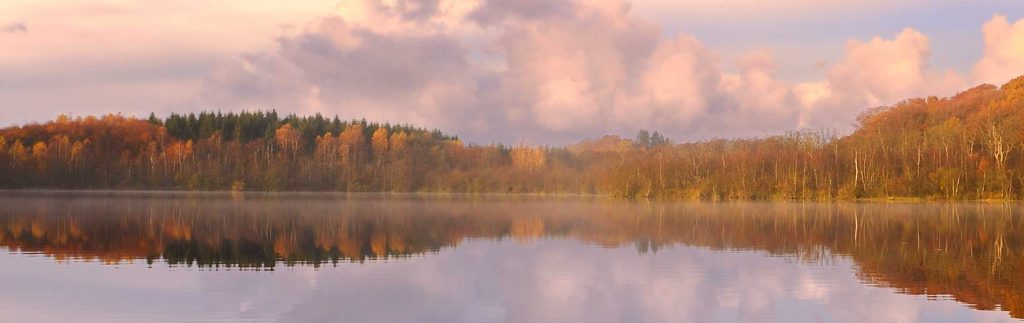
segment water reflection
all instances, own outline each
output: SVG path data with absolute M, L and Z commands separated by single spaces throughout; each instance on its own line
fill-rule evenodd
M 952 298 L 980 310 L 1003 309 L 1016 318 L 1024 317 L 1024 243 L 1024 223 L 1019 205 L 971 204 L 659 203 L 614 201 L 592 198 L 457 197 L 286 194 L 282 195 L 217 195 L 78 193 L 37 193 L 5 193 L 0 200 L 0 245 L 14 252 L 42 254 L 62 262 L 97 260 L 114 265 L 141 259 L 159 267 L 161 261 L 176 267 L 267 269 L 283 266 L 340 267 L 349 262 L 363 262 L 365 266 L 377 266 L 380 260 L 413 261 L 449 247 L 476 245 L 470 251 L 489 253 L 490 261 L 517 267 L 517 258 L 543 261 L 547 270 L 538 281 L 569 286 L 554 289 L 552 297 L 569 303 L 595 303 L 571 291 L 572 280 L 624 265 L 620 262 L 603 263 L 602 257 L 623 259 L 621 246 L 631 246 L 632 261 L 684 246 L 700 247 L 678 258 L 710 253 L 724 260 L 718 251 L 754 251 L 806 262 L 849 265 L 862 283 L 894 288 L 901 293 Z M 734 263 L 759 279 L 751 279 L 749 284 L 797 285 L 796 298 L 820 296 L 822 284 L 797 277 L 783 284 L 776 275 L 758 275 L 757 262 L 767 261 L 739 252 Z M 574 253 L 540 257 L 567 243 L 581 243 L 602 248 L 573 249 Z M 512 315 L 499 307 L 476 314 L 475 318 Z M 731 304 L 734 295 L 724 292 L 714 296 L 718 304 Z M 660 304 L 656 297 L 637 301 L 639 309 Z M 524 317 L 512 321 L 556 320 L 561 318 Z M 378 286 L 400 293 L 404 284 Z M 516 254 L 525 251 L 538 253 L 531 258 Z M 658 289 L 658 285 L 644 280 L 647 289 Z M 480 244 L 495 239 L 512 243 Z M 693 276 L 682 275 L 675 282 L 685 282 Z M 627 264 L 623 271 L 636 270 Z

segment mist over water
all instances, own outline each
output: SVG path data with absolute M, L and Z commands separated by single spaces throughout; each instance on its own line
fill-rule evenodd
M 732 203 L 628 201 L 590 197 L 465 196 L 290 193 L 281 194 L 60 192 L 0 192 L 0 310 L 8 321 L 87 321 L 496 322 L 861 321 L 1008 321 L 1024 317 L 1024 249 L 1024 221 L 1018 204 L 937 204 L 736 202 Z

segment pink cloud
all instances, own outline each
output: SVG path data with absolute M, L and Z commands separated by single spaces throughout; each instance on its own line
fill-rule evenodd
M 14 22 L 16 23 L 11 23 L 4 26 L 0 28 L 0 32 L 5 33 L 9 33 L 13 34 L 18 33 L 28 33 L 28 29 L 25 23 L 19 22 Z
M 315 101 L 323 112 L 423 124 L 486 140 L 565 141 L 612 132 L 631 133 L 640 128 L 656 128 L 676 137 L 712 136 L 733 133 L 764 134 L 793 128 L 799 111 L 791 91 L 774 78 L 774 59 L 769 52 L 759 52 L 744 60 L 740 75 L 728 75 L 718 68 L 717 56 L 691 35 L 663 35 L 657 24 L 632 14 L 626 1 L 567 1 L 535 3 L 482 2 L 475 9 L 450 9 L 443 0 L 428 14 L 407 18 L 403 7 L 368 1 L 350 2 L 350 8 L 294 36 L 282 38 L 274 59 L 259 60 L 271 66 L 251 68 L 255 70 L 283 68 L 278 64 L 289 65 L 285 72 L 266 75 L 273 78 L 295 79 L 277 87 L 293 98 L 282 102 L 301 102 L 308 99 L 309 89 L 295 89 L 294 84 L 317 89 Z M 210 93 L 238 94 L 239 100 L 267 95 L 272 89 L 253 94 L 242 91 L 273 83 L 258 77 L 239 77 L 217 74 L 208 83 Z
M 890 40 L 876 37 L 868 41 L 848 40 L 843 58 L 828 69 L 825 81 L 796 85 L 795 90 L 805 110 L 800 122 L 802 127 L 830 127 L 840 129 L 848 129 L 853 125 L 856 115 L 868 108 L 891 104 L 901 100 L 915 97 L 935 95 L 951 95 L 966 85 L 958 74 L 950 70 L 941 72 L 930 69 L 929 65 L 931 53 L 928 37 L 913 29 L 906 28 Z
M 274 108 L 282 112 L 339 114 L 344 117 L 410 123 L 442 129 L 475 141 L 559 143 L 611 133 L 630 135 L 640 128 L 657 130 L 679 140 L 776 134 L 800 128 L 829 127 L 846 130 L 862 110 L 915 96 L 947 95 L 980 82 L 1000 83 L 1024 71 L 1024 23 L 996 15 L 983 27 L 984 54 L 968 76 L 932 67 L 930 37 L 911 28 L 874 38 L 849 40 L 834 64 L 821 64 L 818 80 L 796 84 L 783 80 L 773 50 L 727 49 L 726 55 L 691 34 L 671 32 L 667 22 L 653 20 L 652 8 L 663 8 L 666 15 L 683 6 L 692 14 L 731 13 L 748 18 L 784 12 L 799 14 L 850 8 L 864 11 L 888 9 L 888 2 L 872 1 L 842 5 L 804 0 L 788 0 L 765 6 L 746 0 L 731 0 L 721 3 L 606 0 L 353 0 L 339 3 L 328 0 L 296 7 L 258 3 L 245 8 L 220 1 L 209 11 L 192 4 L 161 4 L 158 18 L 144 5 L 116 1 L 62 5 L 1 5 L 0 20 L 31 23 L 32 34 L 0 34 L 0 71 L 6 88 L 0 88 L 0 121 L 42 120 L 60 112 L 94 113 L 123 112 L 144 115 L 150 111 Z M 89 17 L 86 24 L 69 22 L 68 17 Z M 334 7 L 332 15 L 311 18 Z
M 977 81 L 995 84 L 1002 84 L 1024 72 L 1024 19 L 1018 20 L 1011 25 L 1003 15 L 996 15 L 982 27 L 984 42 L 984 57 L 974 65 L 973 76 Z

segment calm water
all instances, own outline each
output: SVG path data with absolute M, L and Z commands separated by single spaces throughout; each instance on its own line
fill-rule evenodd
M 1013 321 L 1024 316 L 1024 207 L 1017 205 L 976 204 L 654 203 L 585 198 L 481 197 L 435 197 L 407 195 L 94 193 L 0 192 L 0 322 L 176 322 L 187 321 L 378 322 L 635 322 L 740 321 L 815 322 Z

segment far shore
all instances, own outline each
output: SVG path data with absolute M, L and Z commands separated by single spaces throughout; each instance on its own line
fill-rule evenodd
M 219 190 L 157 190 L 135 189 L 48 189 L 33 188 L 29 189 L 0 189 L 0 195 L 63 195 L 120 196 L 131 195 L 160 196 L 220 196 L 239 197 L 247 195 L 256 196 L 326 197 L 332 196 L 341 197 L 446 197 L 469 198 L 477 197 L 486 198 L 581 198 L 626 201 L 675 202 L 721 202 L 725 203 L 736 202 L 787 202 L 838 203 L 895 203 L 904 204 L 927 203 L 978 203 L 991 204 L 1008 203 L 1017 204 L 1023 201 L 1012 199 L 955 199 L 920 197 L 880 197 L 813 199 L 787 198 L 719 198 L 721 199 L 682 197 L 675 198 L 655 197 L 624 197 L 599 194 L 563 193 L 515 193 L 493 192 L 432 192 L 428 191 L 414 192 L 355 192 L 333 191 L 241 191 Z

